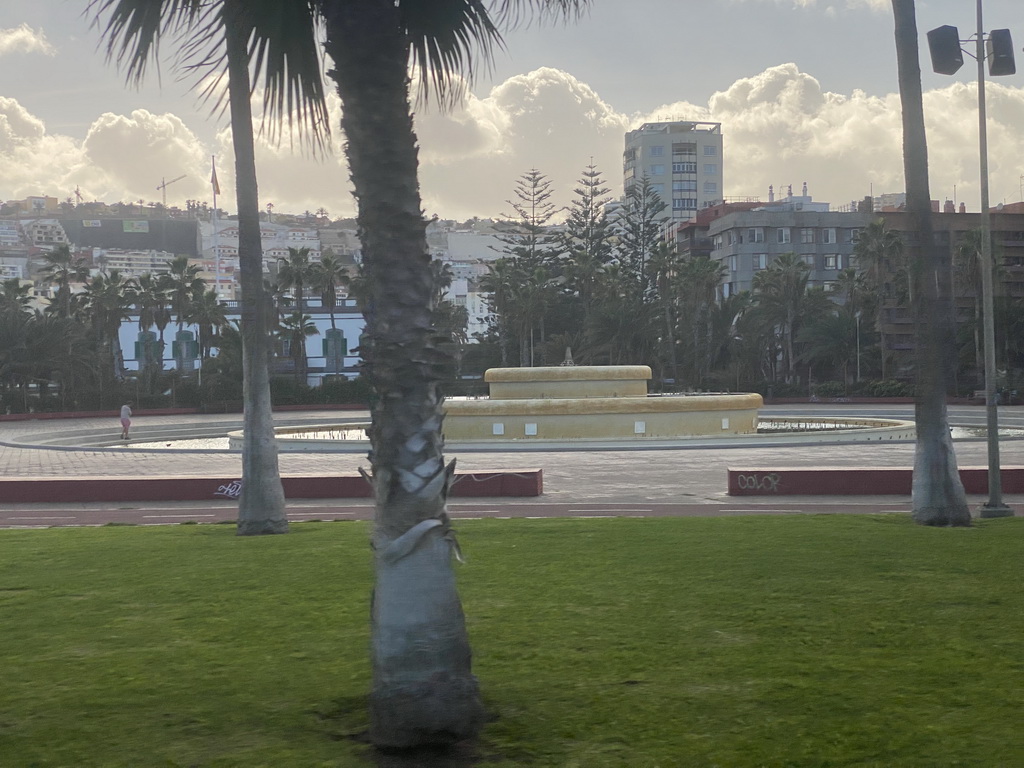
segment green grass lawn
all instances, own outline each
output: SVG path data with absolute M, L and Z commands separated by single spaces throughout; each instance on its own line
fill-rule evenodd
M 674 767 L 681 766 L 1024 766 L 1024 519 L 984 520 L 971 529 L 924 529 L 902 516 L 777 516 L 700 519 L 461 521 L 460 540 L 469 562 L 458 569 L 481 686 L 492 717 L 477 749 L 482 766 Z M 373 766 L 368 748 L 357 738 L 366 726 L 368 606 L 372 575 L 365 523 L 306 523 L 284 537 L 238 538 L 232 526 L 122 527 L 0 531 L 0 766 L 274 766 Z

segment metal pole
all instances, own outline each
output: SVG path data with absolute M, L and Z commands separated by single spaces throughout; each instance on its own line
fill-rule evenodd
M 856 381 L 860 383 L 861 377 L 861 356 L 860 333 L 859 331 L 861 312 L 857 311 L 855 314 L 856 326 Z
M 982 0 L 977 0 L 977 19 L 976 54 L 978 73 L 979 129 L 980 180 L 982 239 L 980 267 L 982 282 L 984 361 L 985 377 L 989 499 L 981 508 L 979 513 L 982 518 L 1011 516 L 1015 513 L 1002 502 L 997 406 L 995 386 L 996 378 L 994 319 L 993 296 L 993 261 L 991 239 L 991 217 L 989 207 L 989 183 L 987 149 L 985 82 L 985 51 Z

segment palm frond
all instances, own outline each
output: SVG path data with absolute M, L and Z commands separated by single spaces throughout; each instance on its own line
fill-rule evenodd
M 502 47 L 503 41 L 482 0 L 404 0 L 400 4 L 401 21 L 409 42 L 413 69 L 419 73 L 421 87 L 419 92 L 421 100 L 427 100 L 432 92 L 443 107 L 450 107 L 462 97 L 466 83 L 472 82 L 476 74 L 478 59 L 489 68 L 495 46 Z

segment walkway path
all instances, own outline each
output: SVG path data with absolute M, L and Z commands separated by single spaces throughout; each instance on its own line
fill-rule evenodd
M 784 499 L 746 498 L 739 500 L 726 496 L 726 468 L 761 466 L 912 466 L 914 445 L 910 443 L 863 443 L 859 444 L 697 449 L 466 453 L 457 456 L 460 470 L 543 468 L 545 493 L 540 497 L 477 504 L 453 503 L 454 513 L 522 514 L 532 509 L 540 515 L 593 512 L 597 514 L 629 514 L 658 506 L 660 513 L 693 514 L 787 511 L 857 511 L 910 509 L 907 497 L 791 497 Z M 0 422 L 0 473 L 5 476 L 178 475 L 197 472 L 240 475 L 240 454 L 225 452 L 140 451 L 122 448 L 92 449 L 14 447 L 32 443 L 39 434 L 68 434 L 76 431 L 119 430 L 117 418 Z M 74 517 L 94 524 L 116 519 L 114 505 L 9 505 L 0 500 L 0 525 L 70 524 L 55 518 Z M 134 419 L 133 435 L 144 440 L 146 433 L 181 425 L 197 431 L 222 431 L 239 428 L 241 417 L 220 415 L 152 416 L 141 414 Z M 281 473 L 354 473 L 368 462 L 362 454 L 280 454 Z M 144 514 L 215 516 L 198 520 L 230 519 L 232 502 L 148 505 L 133 512 L 139 522 Z M 370 503 L 347 501 L 343 504 L 299 501 L 288 505 L 294 519 L 329 516 L 328 509 L 343 517 L 367 517 Z M 800 414 L 908 416 L 908 407 L 829 406 L 799 406 Z M 958 441 L 956 448 L 960 466 L 986 466 L 985 441 Z M 277 421 L 321 423 L 368 414 L 309 411 L 280 414 Z M 1024 466 L 1024 440 L 1004 440 L 1000 446 L 1003 466 Z M 983 407 L 951 408 L 951 423 L 983 424 Z M 1000 424 L 1024 427 L 1024 409 L 1001 409 Z M 1008 496 L 1005 501 L 1020 514 L 1024 507 L 1024 496 Z M 795 411 L 794 407 L 767 407 L 764 414 L 786 415 Z M 146 522 L 170 522 L 191 518 L 151 516 Z M 978 508 L 985 498 L 971 497 L 972 508 Z M 52 522 L 11 519 L 53 517 Z M 75 515 L 62 513 L 73 507 Z

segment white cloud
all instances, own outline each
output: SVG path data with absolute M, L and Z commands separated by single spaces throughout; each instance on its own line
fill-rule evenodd
M 507 201 L 512 195 L 516 179 L 536 167 L 553 183 L 555 205 L 567 205 L 582 171 L 593 161 L 613 188 L 621 188 L 620 172 L 624 133 L 629 127 L 629 118 L 609 106 L 591 88 L 564 71 L 544 67 L 506 80 L 483 98 L 469 97 L 463 107 L 450 115 L 418 114 L 416 128 L 422 144 L 421 180 L 425 210 L 446 217 L 493 216 L 511 212 Z
M 48 41 L 43 30 L 34 30 L 26 24 L 13 28 L 0 28 L 0 56 L 21 53 L 39 53 L 51 56 L 56 55 L 56 50 Z
M 713 120 L 723 123 L 725 195 L 766 197 L 769 184 L 781 192 L 790 184 L 798 191 L 805 180 L 814 199 L 842 206 L 873 192 L 897 192 L 903 190 L 901 121 L 898 95 L 837 94 L 825 91 L 814 77 L 789 62 L 739 80 L 700 105 L 684 102 L 661 105 L 644 116 L 619 113 L 588 86 L 564 71 L 544 68 L 508 79 L 483 96 L 469 96 L 459 108 L 445 115 L 422 107 L 416 118 L 421 164 L 420 176 L 425 212 L 450 218 L 507 214 L 516 179 L 534 167 L 553 181 L 556 206 L 569 204 L 582 170 L 593 161 L 615 194 L 620 191 L 624 132 L 644 121 L 671 119 Z M 211 145 L 204 145 L 178 116 L 137 110 L 128 115 L 100 114 L 83 141 L 48 133 L 44 124 L 14 99 L 0 99 L 0 200 L 41 193 L 66 198 L 78 184 L 88 199 L 159 201 L 161 178 L 187 177 L 168 188 L 168 203 L 182 205 L 186 197 L 210 201 L 210 154 L 217 154 L 223 207 L 234 211 L 233 156 L 228 129 L 220 133 Z M 300 212 L 325 207 L 335 216 L 352 215 L 355 208 L 339 130 L 327 159 L 311 159 L 290 148 L 287 134 L 278 146 L 256 140 L 261 204 L 273 202 L 277 211 Z M 977 110 L 975 85 L 953 83 L 925 94 L 933 199 L 955 198 L 978 210 Z M 988 91 L 992 203 L 1019 198 L 1020 158 L 1024 153 L 1024 90 L 992 82 Z M 331 125 L 339 125 L 340 105 L 331 93 Z

